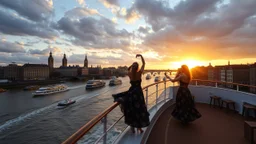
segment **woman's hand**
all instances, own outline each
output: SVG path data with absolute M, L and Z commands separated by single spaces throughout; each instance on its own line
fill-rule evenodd
M 138 57 L 142 57 L 142 55 L 140 54 L 136 54 L 136 59 Z

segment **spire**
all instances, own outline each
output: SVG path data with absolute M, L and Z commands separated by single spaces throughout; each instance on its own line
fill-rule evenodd
M 88 65 L 87 54 L 85 54 L 84 67 L 87 68 L 88 68 Z
M 54 61 L 51 50 L 49 56 L 48 61 L 48 65 L 52 70 L 54 66 Z
M 67 67 L 67 60 L 65 52 L 62 60 L 62 67 Z

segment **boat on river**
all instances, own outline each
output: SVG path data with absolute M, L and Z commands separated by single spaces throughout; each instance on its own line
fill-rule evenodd
M 122 80 L 117 78 L 116 76 L 113 76 L 110 81 L 109 84 L 109 86 L 113 86 L 122 84 Z
M 104 82 L 106 81 L 100 80 L 89 80 L 89 82 L 88 80 L 85 88 L 88 89 L 94 89 L 102 87 L 104 87 L 106 83 Z
M 64 100 L 60 102 L 59 102 L 57 106 L 68 106 L 75 103 L 76 101 L 75 100 L 67 99 L 68 100 Z
M 31 93 L 35 96 L 47 95 L 57 93 L 64 92 L 69 90 L 69 87 L 63 84 L 59 84 L 61 85 L 55 85 L 46 87 L 42 87 L 38 89 L 38 90 L 33 93 Z

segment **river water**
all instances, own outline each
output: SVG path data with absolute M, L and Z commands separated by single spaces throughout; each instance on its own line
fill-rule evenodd
M 129 86 L 130 86 L 128 77 L 122 77 L 122 85 L 108 87 L 109 80 L 106 80 L 106 86 L 100 89 L 88 91 L 85 88 L 86 82 L 66 83 L 70 88 L 70 90 L 66 92 L 49 95 L 46 96 L 32 97 L 32 91 L 24 91 L 20 89 L 11 90 L 4 93 L 0 93 L 0 144 L 39 144 L 54 144 L 61 143 L 82 126 L 113 103 L 113 97 L 110 95 L 128 90 Z M 65 108 L 59 109 L 56 104 L 61 100 L 69 98 L 76 100 L 76 103 Z M 142 86 L 148 85 L 154 82 L 154 78 L 145 81 L 145 74 L 142 81 Z M 113 118 L 118 118 L 121 114 L 118 108 L 118 112 L 114 113 Z M 90 141 L 85 141 L 85 143 L 90 143 Z M 117 128 L 116 131 L 120 131 Z

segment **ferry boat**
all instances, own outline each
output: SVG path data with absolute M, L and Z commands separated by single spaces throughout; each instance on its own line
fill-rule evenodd
M 157 82 L 161 81 L 160 76 L 156 76 L 154 81 Z
M 109 84 L 109 86 L 119 85 L 122 84 L 122 80 L 117 78 L 114 76 L 113 76 L 110 81 Z
M 151 79 L 151 75 L 149 74 L 147 74 L 146 77 L 147 80 Z
M 61 84 L 59 85 L 55 85 L 46 87 L 42 87 L 38 89 L 38 90 L 33 93 L 31 93 L 35 96 L 47 95 L 61 92 L 67 91 L 70 89 L 65 85 Z
M 59 102 L 57 106 L 68 106 L 75 103 L 76 101 L 75 100 L 67 99 L 68 100 L 64 100 L 60 102 Z
M 120 144 L 124 143 L 131 144 L 129 143 L 139 144 L 137 143 L 145 144 L 164 143 L 187 144 L 187 143 L 196 144 L 200 141 L 200 143 L 210 143 L 232 144 L 230 143 L 244 144 L 253 143 L 253 131 L 250 130 L 256 125 L 256 117 L 253 110 L 256 110 L 256 94 L 251 92 L 251 90 L 255 90 L 256 86 L 233 83 L 193 79 L 190 84 L 189 88 L 194 99 L 197 110 L 202 114 L 201 118 L 191 123 L 184 125 L 172 117 L 171 113 L 175 106 L 175 102 L 176 96 L 179 86 L 172 83 L 168 80 L 146 86 L 142 89 L 145 93 L 145 100 L 150 116 L 151 123 L 148 127 L 144 128 L 143 127 L 144 133 L 140 134 L 132 134 L 129 126 L 128 126 L 118 134 L 114 135 L 112 131 L 124 118 L 122 115 L 116 118 L 114 123 L 112 122 L 110 127 L 106 127 L 109 125 L 107 118 L 109 114 L 113 114 L 117 107 L 120 111 L 119 103 L 115 102 L 79 129 L 72 135 L 63 142 L 63 144 L 74 144 L 78 142 L 82 143 L 87 140 L 93 143 L 109 143 Z M 92 130 L 101 122 L 104 128 L 102 131 L 102 135 L 96 138 L 92 136 Z M 220 101 L 227 103 L 234 103 L 234 107 L 229 107 L 220 103 Z M 221 100 L 216 103 L 211 101 L 212 97 Z M 152 94 L 147 93 L 148 89 L 156 91 Z M 232 89 L 225 86 L 225 84 L 235 86 Z M 163 86 L 164 90 L 157 88 Z M 247 91 L 242 90 L 247 87 Z
M 104 87 L 106 83 L 104 81 L 100 80 L 89 80 L 89 82 L 88 80 L 85 88 L 88 89 L 93 89 L 97 88 Z

